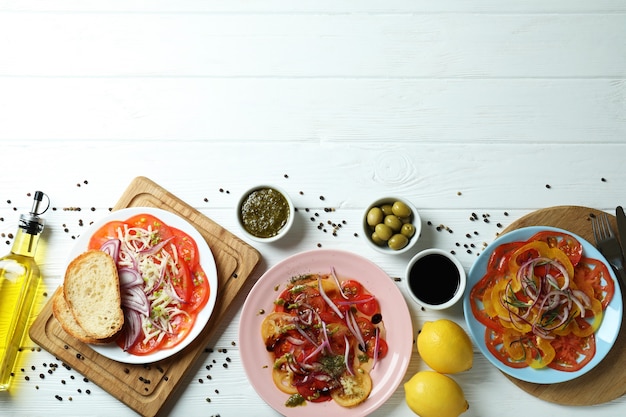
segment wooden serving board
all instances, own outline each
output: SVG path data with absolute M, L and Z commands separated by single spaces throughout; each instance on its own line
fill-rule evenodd
M 137 177 L 132 181 L 115 206 L 114 210 L 131 207 L 154 207 L 170 211 L 185 219 L 197 229 L 207 242 L 213 253 L 217 267 L 218 281 L 218 296 L 214 312 L 202 333 L 184 350 L 170 358 L 146 365 L 132 365 L 116 362 L 102 356 L 84 344 L 65 333 L 52 314 L 51 301 L 46 304 L 31 327 L 30 336 L 32 340 L 143 416 L 155 416 L 159 414 L 204 350 L 230 305 L 254 270 L 261 259 L 258 251 L 146 177 Z
M 621 328 L 614 346 L 605 358 L 593 369 L 587 373 L 573 380 L 556 384 L 536 384 L 518 380 L 510 376 L 506 375 L 512 382 L 525 391 L 536 397 L 551 402 L 566 405 L 593 405 L 608 402 L 620 397 L 626 393 L 626 324 L 623 317 Z M 590 219 L 592 215 L 599 215 L 604 212 L 595 209 L 577 206 L 558 206 L 535 211 L 519 219 L 506 228 L 505 232 L 529 226 L 550 226 L 564 229 L 576 234 L 594 244 Z M 615 217 L 610 215 L 610 220 L 614 229 L 617 230 Z M 625 292 L 622 285 L 622 298 L 625 299 Z

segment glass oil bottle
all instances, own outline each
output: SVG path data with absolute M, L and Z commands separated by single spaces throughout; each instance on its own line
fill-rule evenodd
M 42 191 L 36 191 L 31 212 L 20 216 L 19 225 L 10 253 L 0 259 L 0 391 L 5 391 L 9 389 L 12 378 L 13 369 L 17 359 L 19 349 L 28 330 L 28 324 L 31 313 L 36 300 L 37 289 L 41 280 L 40 270 L 34 258 L 39 239 L 44 227 L 44 221 L 38 216 L 46 211 L 47 207 L 41 212 L 39 207 L 45 195 Z

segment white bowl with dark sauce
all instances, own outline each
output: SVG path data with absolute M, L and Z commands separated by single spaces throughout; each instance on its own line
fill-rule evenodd
M 463 297 L 466 285 L 466 274 L 464 268 L 455 256 L 441 249 L 433 248 L 419 252 L 409 262 L 406 269 L 405 278 L 407 289 L 410 296 L 416 303 L 427 309 L 440 310 L 451 307 Z

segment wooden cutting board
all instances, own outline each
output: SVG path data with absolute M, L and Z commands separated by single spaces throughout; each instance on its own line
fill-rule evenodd
M 616 343 L 606 357 L 591 371 L 573 380 L 561 383 L 544 385 L 521 381 L 507 375 L 510 380 L 525 391 L 536 397 L 551 402 L 566 405 L 593 405 L 608 402 L 620 397 L 626 393 L 626 324 L 623 317 L 621 328 Z M 594 244 L 590 219 L 592 215 L 599 215 L 604 212 L 595 209 L 577 206 L 559 206 L 539 210 L 531 213 L 519 219 L 506 228 L 505 232 L 528 226 L 549 226 L 561 228 L 574 233 Z M 617 230 L 615 217 L 610 215 L 610 220 L 614 229 Z M 624 301 L 626 294 L 622 285 L 622 294 Z
M 204 351 L 208 343 L 231 304 L 261 259 L 258 251 L 160 186 L 145 177 L 137 177 L 132 181 L 115 206 L 114 210 L 130 207 L 154 207 L 170 211 L 185 219 L 197 229 L 207 242 L 213 253 L 217 267 L 218 281 L 218 296 L 214 312 L 203 332 L 184 350 L 168 359 L 147 365 L 129 365 L 110 360 L 93 351 L 89 346 L 78 341 L 65 333 L 52 314 L 51 301 L 46 304 L 31 327 L 29 334 L 32 340 L 143 416 L 156 416 L 162 411 L 187 374 Z

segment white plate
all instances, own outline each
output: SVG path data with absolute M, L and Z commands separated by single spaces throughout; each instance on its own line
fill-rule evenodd
M 410 313 L 404 297 L 394 282 L 382 269 L 372 262 L 358 255 L 346 251 L 321 249 L 296 254 L 284 260 L 268 270 L 255 284 L 244 303 L 239 326 L 239 343 L 242 362 L 250 383 L 265 402 L 285 416 L 306 417 L 334 416 L 339 417 L 360 417 L 370 414 L 383 404 L 396 390 L 405 375 L 412 353 L 414 335 Z M 357 280 L 378 299 L 386 331 L 386 338 L 389 348 L 388 353 L 371 372 L 373 388 L 368 400 L 352 408 L 341 407 L 333 401 L 317 403 L 308 403 L 304 406 L 286 407 L 285 403 L 289 396 L 278 389 L 272 379 L 272 359 L 262 339 L 260 330 L 263 319 L 272 311 L 276 299 L 291 277 L 307 273 L 330 273 L 330 267 L 334 267 L 340 280 L 353 279 Z M 267 314 L 259 314 L 260 310 L 264 310 Z
M 114 343 L 103 345 L 90 345 L 93 350 L 110 359 L 120 362 L 132 364 L 143 364 L 155 362 L 169 357 L 179 352 L 191 343 L 203 330 L 210 318 L 216 302 L 218 287 L 217 270 L 213 255 L 207 243 L 197 230 L 185 220 L 171 212 L 160 209 L 148 207 L 134 207 L 114 211 L 92 224 L 87 231 L 78 238 L 70 254 L 65 267 L 77 256 L 87 250 L 90 239 L 97 230 L 105 224 L 111 221 L 124 221 L 138 214 L 149 214 L 159 219 L 169 226 L 174 227 L 186 233 L 196 241 L 201 264 L 208 280 L 210 290 L 209 299 L 203 309 L 199 312 L 193 327 L 185 339 L 175 346 L 169 349 L 163 349 L 150 354 L 141 356 L 129 354 Z
M 534 226 L 519 229 L 509 232 L 499 237 L 482 252 L 470 270 L 467 281 L 467 289 L 464 299 L 464 314 L 471 334 L 475 343 L 484 356 L 495 366 L 503 372 L 519 380 L 541 384 L 550 384 L 564 382 L 579 377 L 594 368 L 607 354 L 617 338 L 621 326 L 623 310 L 622 298 L 619 284 L 611 267 L 599 251 L 590 243 L 574 233 L 558 228 L 543 226 Z M 596 353 L 589 363 L 578 371 L 570 372 L 555 370 L 550 368 L 534 369 L 529 367 L 518 369 L 507 366 L 491 354 L 486 346 L 484 338 L 486 327 L 473 317 L 470 301 L 470 293 L 475 284 L 484 276 L 489 258 L 495 249 L 502 244 L 517 241 L 523 241 L 528 239 L 538 232 L 547 230 L 566 233 L 578 239 L 583 247 L 583 256 L 596 259 L 605 263 L 615 285 L 615 292 L 613 298 L 604 312 L 602 324 L 596 332 Z

